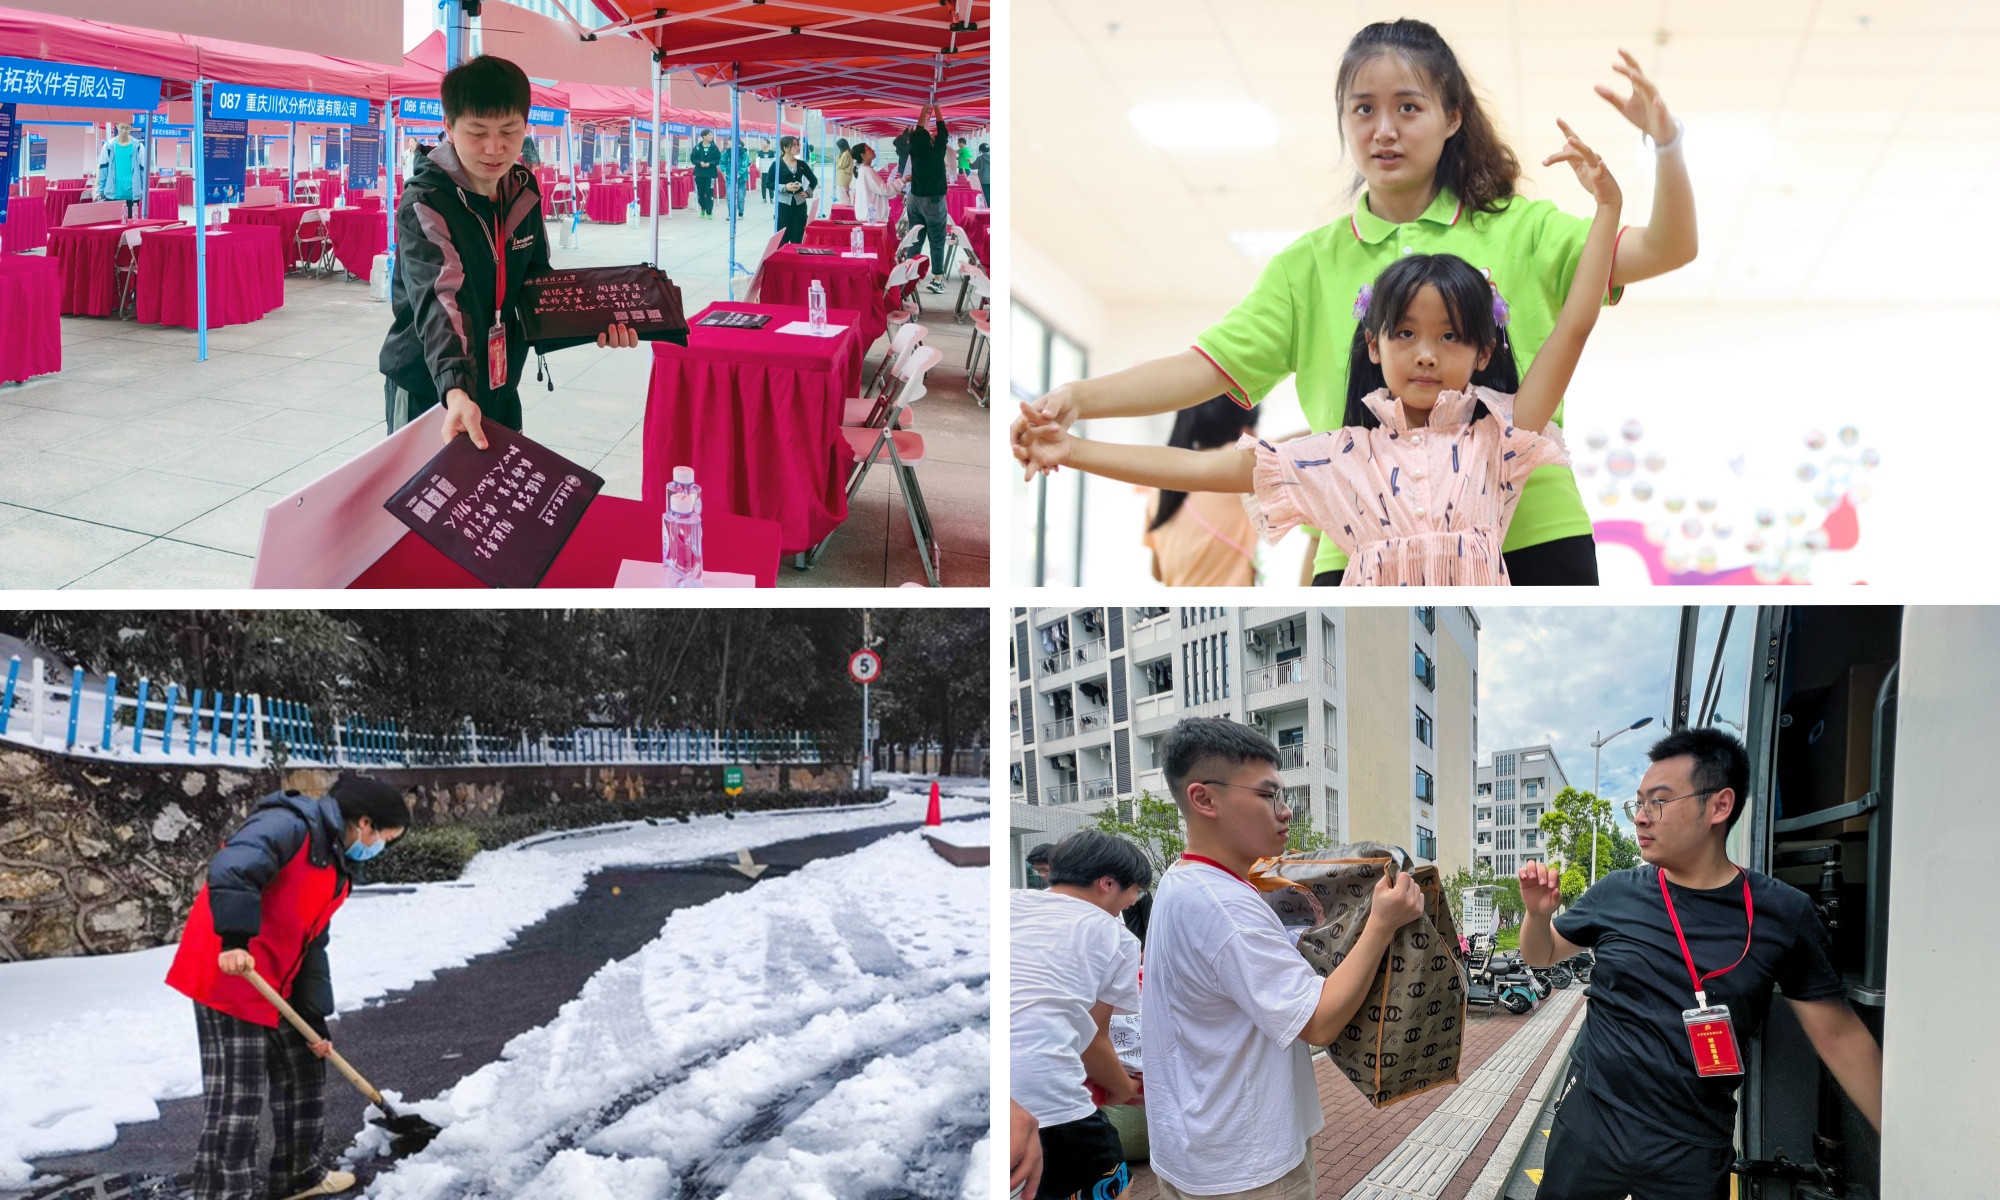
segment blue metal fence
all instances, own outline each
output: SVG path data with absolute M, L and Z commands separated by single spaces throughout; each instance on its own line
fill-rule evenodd
M 167 685 L 162 693 L 143 677 L 130 697 L 121 693 L 116 673 L 107 674 L 100 685 L 87 686 L 82 668 L 74 668 L 68 682 L 48 677 L 41 660 L 9 659 L 0 709 L 0 739 L 69 753 L 147 761 L 237 761 L 260 766 L 281 751 L 289 766 L 358 766 L 588 764 L 728 764 L 820 761 L 817 737 L 807 732 L 587 727 L 560 734 L 483 734 L 468 720 L 458 733 L 422 733 L 361 714 L 326 715 L 296 701 Z

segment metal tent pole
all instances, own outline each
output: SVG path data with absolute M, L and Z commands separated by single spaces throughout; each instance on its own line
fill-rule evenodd
M 197 215 L 196 252 L 198 362 L 208 361 L 208 328 L 206 300 L 206 251 L 207 207 L 204 146 L 205 128 L 205 80 L 198 78 L 194 81 L 193 102 L 193 141 L 195 164 L 195 206 Z
M 730 174 L 725 186 L 729 220 L 728 266 L 728 297 L 734 300 L 734 281 L 739 272 L 747 274 L 736 259 L 737 205 L 745 199 L 740 195 L 742 143 L 740 109 L 740 91 L 732 78 L 731 87 L 732 147 L 730 159 Z
M 660 144 L 664 135 L 661 94 L 662 84 L 660 53 L 656 50 L 652 55 L 652 135 L 649 152 L 650 168 L 649 195 L 651 262 L 657 267 L 660 261 L 660 226 L 662 201 Z
M 290 123 L 290 134 L 288 138 L 288 202 L 297 203 L 297 137 L 298 125 L 295 120 Z

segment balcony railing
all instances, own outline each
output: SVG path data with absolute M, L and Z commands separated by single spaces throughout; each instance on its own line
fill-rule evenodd
M 1078 796 L 1078 786 L 1074 783 L 1066 783 L 1047 786 L 1044 790 L 1046 803 L 1050 805 L 1058 805 L 1077 802 Z
M 1089 732 L 1108 728 L 1111 723 L 1111 715 L 1107 709 L 1097 709 L 1076 714 L 1075 718 L 1077 730 L 1084 732 Z
M 1278 766 L 1281 771 L 1301 769 L 1307 764 L 1306 747 L 1302 744 L 1288 744 L 1278 748 L 1279 761 Z
M 1246 692 L 1253 695 L 1303 681 L 1304 675 L 1302 660 L 1292 659 L 1256 669 L 1248 673 L 1246 681 Z
M 1335 663 L 1330 660 L 1321 660 L 1323 684 L 1330 687 L 1337 686 L 1337 669 Z
M 1143 720 L 1170 715 L 1178 710 L 1175 695 L 1171 690 L 1137 699 L 1134 704 L 1135 718 Z
M 1109 799 L 1116 795 L 1114 780 L 1108 778 L 1086 781 L 1081 784 L 1080 795 L 1083 800 Z
M 1044 740 L 1056 740 L 1073 736 L 1075 732 L 1075 722 L 1073 717 L 1062 717 L 1053 721 L 1045 722 L 1042 727 Z
M 1135 781 L 1136 788 L 1141 791 L 1148 791 L 1159 797 L 1165 797 L 1168 791 L 1164 778 L 1164 769 L 1141 770 L 1137 775 Z
M 1074 664 L 1081 665 L 1089 662 L 1100 661 L 1106 656 L 1106 641 L 1100 638 L 1090 641 L 1077 643 L 1073 648 Z
M 1067 648 L 1046 653 L 1041 658 L 1041 674 L 1046 675 L 1055 674 L 1069 669 L 1073 664 L 1072 651 Z
M 1281 799 L 1285 806 L 1295 814 L 1305 813 L 1310 802 L 1311 790 L 1309 784 L 1282 788 Z
M 1323 762 L 1326 770 L 1338 772 L 1339 768 L 1339 753 L 1337 747 L 1331 744 L 1325 744 L 1323 748 Z

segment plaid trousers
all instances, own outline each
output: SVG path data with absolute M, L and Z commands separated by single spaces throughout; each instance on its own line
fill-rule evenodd
M 317 1184 L 326 1172 L 320 1156 L 326 1064 L 308 1049 L 306 1041 L 285 1022 L 274 1029 L 256 1025 L 197 1003 L 195 1007 L 205 1100 L 204 1127 L 195 1159 L 193 1194 L 197 1200 L 257 1200 L 289 1196 Z M 256 1179 L 259 1121 L 268 1094 L 272 1113 L 275 1142 L 262 1192 Z

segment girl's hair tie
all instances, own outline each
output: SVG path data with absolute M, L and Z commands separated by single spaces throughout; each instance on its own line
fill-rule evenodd
M 1509 323 L 1510 310 L 1508 305 L 1495 285 L 1490 285 L 1492 289 L 1492 313 L 1496 324 L 1500 329 L 1505 329 Z
M 1357 321 L 1365 321 L 1369 312 L 1372 302 L 1373 290 L 1372 284 L 1363 284 L 1359 290 L 1353 310 L 1353 315 Z

